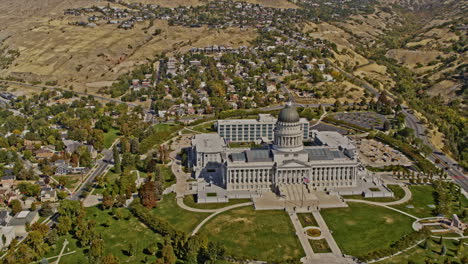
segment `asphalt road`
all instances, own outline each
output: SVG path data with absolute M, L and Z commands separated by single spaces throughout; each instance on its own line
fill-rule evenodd
M 74 191 L 76 192 L 72 194 L 69 197 L 70 200 L 80 200 L 81 196 L 87 185 L 93 182 L 96 177 L 100 175 L 105 171 L 107 167 L 111 165 L 111 162 L 113 154 L 111 150 L 107 150 L 102 151 L 104 152 L 104 157 L 97 161 L 97 166 L 95 170 L 89 175 L 83 183 L 78 190 Z
M 416 136 L 422 140 L 426 144 L 432 148 L 432 154 L 428 156 L 428 159 L 435 163 L 436 159 L 440 161 L 436 166 L 445 170 L 452 179 L 459 185 L 468 193 L 468 177 L 464 173 L 462 168 L 458 164 L 458 163 L 446 155 L 440 150 L 438 149 L 429 142 L 425 134 L 425 130 L 424 125 L 420 122 L 418 118 L 412 114 L 410 110 L 403 108 L 402 111 L 406 116 L 406 125 L 414 130 Z

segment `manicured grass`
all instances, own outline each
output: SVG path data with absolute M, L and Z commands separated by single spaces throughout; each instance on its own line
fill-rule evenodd
M 204 219 L 210 214 L 208 213 L 198 213 L 185 210 L 179 207 L 176 202 L 175 194 L 171 193 L 163 197 L 163 200 L 159 202 L 156 208 L 151 212 L 168 221 L 174 227 L 179 230 L 191 233 L 196 226 Z
M 95 220 L 98 224 L 96 227 L 96 232 L 102 235 L 105 242 L 105 255 L 112 254 L 120 259 L 122 263 L 132 263 L 151 262 L 155 260 L 152 256 L 144 254 L 144 251 L 147 247 L 156 243 L 162 243 L 163 239 L 160 235 L 155 233 L 144 225 L 137 219 L 134 217 L 128 209 L 122 208 L 119 210 L 125 210 L 131 217 L 127 220 L 123 219 L 117 220 L 113 217 L 110 210 L 103 211 L 96 207 L 85 208 L 88 219 Z M 127 251 L 131 242 L 134 243 L 137 249 L 135 256 L 128 256 Z M 103 223 L 110 223 L 109 227 L 103 225 Z M 149 260 L 145 260 L 147 256 Z
M 297 215 L 300 222 L 302 226 L 302 227 L 313 226 L 318 226 L 318 224 L 315 219 L 314 216 L 310 213 L 298 213 Z
M 104 146 L 105 148 L 109 148 L 115 140 L 119 135 L 120 130 L 113 128 L 111 128 L 108 132 L 104 133 Z
M 393 207 L 406 212 L 420 218 L 429 217 L 434 216 L 433 209 L 427 205 L 435 205 L 436 203 L 434 199 L 434 194 L 433 196 L 434 189 L 432 185 L 415 185 L 409 187 L 412 193 L 412 199 L 406 203 L 398 205 L 392 206 Z M 414 208 L 407 208 L 408 205 L 414 206 Z
M 333 233 L 333 236 L 338 244 L 345 254 L 354 255 L 354 256 L 363 255 L 375 250 L 389 247 L 392 243 L 397 241 L 403 236 L 411 232 L 413 219 L 404 215 L 386 208 L 382 207 L 359 203 L 349 203 L 349 208 L 323 209 L 321 213 L 328 226 Z
M 365 198 L 364 196 L 360 195 L 348 195 L 342 197 L 345 199 L 355 199 L 372 201 L 377 202 L 388 202 L 397 201 L 403 198 L 405 193 L 403 189 L 400 186 L 396 185 L 388 185 L 388 188 L 394 192 L 394 197 L 390 197 L 370 198 Z
M 190 129 L 203 133 L 212 133 L 217 131 L 213 128 L 213 126 L 216 121 L 211 121 L 213 122 L 207 122 L 209 123 L 202 124 L 195 126 L 192 128 Z
M 314 253 L 330 253 L 332 252 L 326 240 L 327 239 L 314 240 L 310 240 L 309 238 L 309 242 L 311 246 Z
M 108 185 L 109 186 L 110 186 L 114 184 L 116 180 L 120 177 L 120 175 L 115 173 L 113 168 L 111 169 L 110 169 L 104 177 L 106 178 L 107 184 L 106 182 L 106 187 L 102 188 L 96 188 L 94 192 L 94 194 L 102 194 Z
M 80 181 L 82 177 L 81 173 L 80 175 L 70 175 L 56 176 L 52 176 L 55 180 L 59 181 L 60 177 L 64 177 L 66 180 L 66 182 L 65 187 L 71 190 L 75 188 L 79 183 L 80 185 Z
M 45 258 L 51 257 L 59 255 L 64 243 L 65 239 L 67 239 L 68 243 L 63 253 L 65 254 L 69 252 L 76 251 L 75 253 L 68 255 L 62 257 L 60 261 L 61 263 L 80 264 L 84 264 L 89 263 L 85 251 L 88 248 L 80 248 L 78 245 L 78 241 L 71 235 L 67 235 L 65 236 L 61 236 L 58 240 L 55 246 L 52 247 L 50 251 L 46 254 Z M 49 260 L 49 264 L 54 262 L 58 259 L 56 258 Z
M 288 260 L 298 260 L 304 256 L 303 250 L 300 243 L 295 234 L 295 230 L 287 214 L 283 211 L 255 211 L 253 207 L 249 206 L 228 211 L 217 216 L 208 222 L 200 231 L 204 233 L 209 237 L 210 241 L 218 242 L 225 246 L 227 255 L 234 256 L 240 258 L 277 262 Z
M 195 202 L 195 198 L 193 195 L 189 195 L 184 197 L 184 204 L 188 206 L 193 208 L 204 209 L 214 209 L 223 208 L 232 205 L 242 203 L 249 202 L 252 200 L 248 199 L 230 199 L 229 202 L 225 203 L 215 203 L 199 204 Z
M 179 125 L 169 124 L 156 124 L 151 128 L 152 132 L 148 137 L 144 138 L 140 144 L 140 151 L 141 153 L 145 153 L 157 145 L 161 144 L 170 139 L 172 134 L 182 128 L 183 127 Z
M 164 189 L 167 188 L 176 183 L 176 179 L 174 174 L 173 174 L 170 166 L 162 165 L 157 165 L 160 167 L 160 171 L 163 181 L 163 187 Z
M 468 250 L 466 250 L 466 245 L 463 252 L 461 252 L 459 256 L 454 255 L 458 247 L 458 243 L 454 240 L 444 240 L 444 243 L 447 248 L 447 252 L 445 256 L 440 255 L 443 246 L 439 244 L 438 238 L 433 238 L 428 241 L 428 249 L 423 249 L 424 242 L 420 244 L 414 248 L 394 257 L 378 262 L 382 264 L 391 264 L 410 263 L 411 260 L 414 263 L 425 263 L 425 259 L 430 259 L 433 261 L 430 263 L 446 263 L 445 260 L 447 259 L 451 262 L 446 262 L 449 263 L 462 263 L 460 258 L 468 257 Z M 465 238 L 464 243 L 468 242 Z
M 96 207 L 85 208 L 87 218 L 96 221 L 95 232 L 101 235 L 104 241 L 104 255 L 112 254 L 118 258 L 121 263 L 151 263 L 155 261 L 157 257 L 146 254 L 144 250 L 150 245 L 157 243 L 162 243 L 163 239 L 160 235 L 155 233 L 145 226 L 128 211 L 128 209 L 122 208 L 118 209 L 126 211 L 130 217 L 128 220 L 123 219 L 117 220 L 113 217 L 110 210 L 102 210 Z M 76 253 L 62 257 L 60 263 L 83 264 L 89 263 L 87 256 L 88 247 L 80 248 L 76 239 L 71 235 L 67 235 L 59 238 L 57 245 L 48 253 L 46 257 L 55 256 L 59 254 L 65 239 L 67 239 L 69 243 L 65 249 L 64 253 L 70 252 L 76 250 Z M 128 256 L 126 251 L 132 241 L 137 248 L 135 256 Z M 105 226 L 104 223 L 108 223 L 109 227 Z M 52 259 L 51 263 L 57 259 Z

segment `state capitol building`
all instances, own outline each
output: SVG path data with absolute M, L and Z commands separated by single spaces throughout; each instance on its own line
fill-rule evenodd
M 286 192 L 288 186 L 301 185 L 306 185 L 309 190 L 325 191 L 342 187 L 354 187 L 357 183 L 357 176 L 359 163 L 356 148 L 350 139 L 334 131 L 322 131 L 310 130 L 305 133 L 305 129 L 309 130 L 309 124 L 299 117 L 298 111 L 290 105 L 286 105 L 280 112 L 275 124 L 271 122 L 272 116 L 261 115 L 258 120 L 218 120 L 218 132 L 222 124 L 224 133 L 210 134 L 199 134 L 194 136 L 189 157 L 195 178 L 201 178 L 228 191 L 272 191 L 276 193 Z M 244 137 L 253 140 L 260 140 L 265 143 L 260 148 L 230 148 L 225 129 L 230 123 L 242 125 L 244 121 L 248 125 L 261 122 L 267 119 L 265 138 Z M 242 130 L 238 130 L 236 138 L 242 138 Z M 304 146 L 304 139 L 307 139 L 308 146 Z M 249 129 L 244 130 L 249 133 Z

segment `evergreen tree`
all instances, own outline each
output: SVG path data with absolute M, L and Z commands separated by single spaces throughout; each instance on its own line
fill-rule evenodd
M 113 150 L 114 168 L 114 170 L 116 174 L 120 174 L 121 172 L 121 166 L 120 155 L 119 151 L 117 147 L 114 147 Z

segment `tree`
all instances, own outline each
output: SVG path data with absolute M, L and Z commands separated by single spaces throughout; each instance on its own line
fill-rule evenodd
M 41 209 L 39 209 L 39 215 L 45 217 L 47 217 L 53 214 L 52 207 L 50 204 L 50 202 L 43 202 L 41 206 Z
M 89 251 L 89 257 L 91 261 L 91 263 L 97 263 L 100 261 L 98 261 L 102 256 L 104 252 L 104 242 L 102 238 L 94 238 L 91 242 L 90 248 Z
M 428 248 L 428 240 L 426 239 L 423 245 L 423 247 L 426 251 Z
M 45 242 L 44 235 L 39 231 L 30 231 L 28 235 L 26 243 L 34 252 L 38 257 L 42 256 L 46 253 L 48 249 L 48 245 Z
M 120 262 L 118 258 L 111 254 L 109 254 L 102 258 L 102 259 L 101 263 L 104 264 L 120 264 Z
M 70 217 L 69 216 L 61 215 L 58 220 L 57 228 L 58 234 L 62 235 L 66 235 L 72 228 L 72 221 Z
M 139 152 L 139 143 L 138 138 L 132 138 L 130 142 L 131 146 L 131 153 L 134 154 L 138 154 Z
M 114 168 L 114 170 L 116 174 L 120 174 L 121 172 L 121 167 L 120 154 L 118 149 L 116 148 L 118 147 L 114 147 L 113 150 Z
M 139 196 L 141 200 L 141 202 L 146 208 L 150 209 L 155 207 L 158 199 L 156 191 L 156 183 L 150 179 L 147 180 L 139 190 Z
M 445 256 L 447 252 L 447 249 L 444 243 L 442 246 L 441 255 L 444 256 Z
M 133 256 L 136 255 L 137 251 L 137 247 L 135 243 L 135 241 L 134 243 L 133 241 L 129 243 L 127 252 L 129 256 Z
M 10 206 L 12 209 L 12 214 L 15 215 L 20 212 L 22 211 L 22 209 L 21 202 L 18 200 L 16 199 L 11 201 Z
M 103 196 L 103 203 L 102 201 L 103 208 L 107 209 L 112 208 L 112 207 L 114 204 L 114 197 L 112 195 L 108 194 Z
M 389 131 L 391 127 L 390 124 L 391 123 L 387 120 L 386 119 L 383 125 L 383 130 L 385 131 Z
M 173 264 L 175 263 L 177 259 L 174 252 L 172 245 L 169 243 L 167 243 L 162 249 L 162 257 L 164 261 L 165 264 Z

